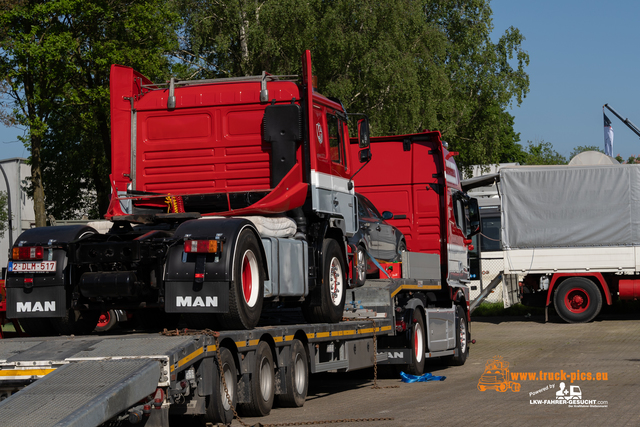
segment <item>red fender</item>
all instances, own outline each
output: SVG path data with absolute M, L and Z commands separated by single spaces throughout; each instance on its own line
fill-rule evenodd
M 601 273 L 597 272 L 587 272 L 583 273 L 558 273 L 554 274 L 550 282 L 547 297 L 546 306 L 550 306 L 551 297 L 554 287 L 556 283 L 559 278 L 568 277 L 574 277 L 578 276 L 583 277 L 593 277 L 598 281 L 604 292 L 605 298 L 608 305 L 611 305 L 612 303 L 610 291 L 607 283 Z

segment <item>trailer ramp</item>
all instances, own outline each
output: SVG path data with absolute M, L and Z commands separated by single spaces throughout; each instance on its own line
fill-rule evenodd
M 495 288 L 502 282 L 504 274 L 502 270 L 481 293 L 478 297 L 471 302 L 470 307 L 470 311 L 471 313 L 478 307 L 480 303 L 484 301 Z
M 0 403 L 0 414 L 2 414 L 2 425 L 8 427 L 45 426 L 67 426 L 71 427 L 98 426 L 124 411 L 155 391 L 161 374 L 161 362 L 151 359 L 123 359 L 119 360 L 90 360 L 73 362 L 59 368 Z
M 135 334 L 127 336 L 112 336 L 102 337 L 90 336 L 76 337 L 16 338 L 0 340 L 0 388 L 9 389 L 12 384 L 30 384 L 0 402 L 0 425 L 20 427 L 43 426 L 60 426 L 86 427 L 97 426 L 124 412 L 146 397 L 154 393 L 158 387 L 169 386 L 171 373 L 202 357 L 204 346 L 212 343 L 210 337 Z

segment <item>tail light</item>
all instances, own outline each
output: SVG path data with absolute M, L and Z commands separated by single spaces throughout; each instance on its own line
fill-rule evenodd
M 12 250 L 12 260 L 42 260 L 44 256 L 43 257 L 44 252 L 42 246 L 33 246 L 29 247 L 14 247 Z
M 218 253 L 222 251 L 222 242 L 215 240 L 186 240 L 184 243 L 184 253 Z

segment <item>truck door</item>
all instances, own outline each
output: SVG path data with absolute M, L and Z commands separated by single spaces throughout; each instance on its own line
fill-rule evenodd
M 349 236 L 357 231 L 356 213 L 355 209 L 356 204 L 353 190 L 349 188 L 349 175 L 346 150 L 346 121 L 340 112 L 318 105 L 314 105 L 313 112 L 314 120 L 312 137 L 315 141 L 316 163 L 317 169 L 312 171 L 312 204 L 315 211 L 332 214 L 344 218 L 345 231 Z

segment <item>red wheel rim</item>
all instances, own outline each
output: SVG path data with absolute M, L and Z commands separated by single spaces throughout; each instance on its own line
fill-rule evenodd
M 564 299 L 565 307 L 570 311 L 574 313 L 582 313 L 588 309 L 590 304 L 589 296 L 585 290 L 581 288 L 573 288 L 567 293 Z
M 102 327 L 106 326 L 110 322 L 111 316 L 110 312 L 108 311 L 106 312 L 102 312 L 99 317 L 97 325 L 98 327 Z
M 240 276 L 242 293 L 245 303 L 250 307 L 254 307 L 258 300 L 259 284 L 259 270 L 257 258 L 251 250 L 246 250 L 242 259 L 242 267 Z
M 248 258 L 245 254 L 243 261 L 242 270 L 242 284 L 244 297 L 246 302 L 249 303 L 252 292 L 252 283 L 253 283 L 250 263 Z
M 414 350 L 416 361 L 421 362 L 424 354 L 423 333 L 421 327 L 419 323 L 415 323 L 414 330 Z

